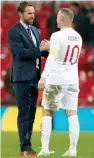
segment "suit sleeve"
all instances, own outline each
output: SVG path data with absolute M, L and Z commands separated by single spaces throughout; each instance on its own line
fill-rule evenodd
M 49 54 L 49 52 L 47 51 L 41 51 L 41 56 L 47 58 Z
M 14 56 L 15 55 L 19 57 L 19 59 L 23 60 L 28 59 L 33 59 L 40 58 L 41 57 L 41 53 L 39 49 L 40 48 L 31 47 L 31 46 L 28 48 L 24 48 L 23 42 L 22 41 L 20 37 L 20 35 L 17 31 L 11 30 L 9 30 L 8 33 L 8 38 L 11 50 L 12 50 Z

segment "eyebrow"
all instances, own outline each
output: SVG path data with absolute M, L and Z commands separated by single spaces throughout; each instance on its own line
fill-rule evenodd
M 35 11 L 33 12 L 27 12 L 30 13 L 35 13 Z

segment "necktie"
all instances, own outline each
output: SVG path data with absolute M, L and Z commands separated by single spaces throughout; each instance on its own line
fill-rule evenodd
M 28 33 L 31 38 L 32 38 L 31 35 L 31 31 L 29 27 L 28 26 L 27 31 Z

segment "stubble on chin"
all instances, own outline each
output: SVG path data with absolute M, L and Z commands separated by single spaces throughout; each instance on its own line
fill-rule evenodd
M 24 22 L 28 25 L 32 25 L 34 20 L 33 18 L 31 21 L 27 20 L 24 20 Z

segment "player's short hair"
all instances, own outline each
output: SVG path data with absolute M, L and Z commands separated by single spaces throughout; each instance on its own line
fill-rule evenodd
M 69 20 L 72 22 L 74 18 L 74 13 L 71 9 L 67 8 L 61 8 L 60 10 L 63 15 Z
M 34 6 L 30 3 L 26 1 L 24 1 L 20 3 L 19 4 L 17 8 L 17 11 L 23 13 L 24 13 L 26 7 L 28 6 L 32 6 L 32 7 Z

